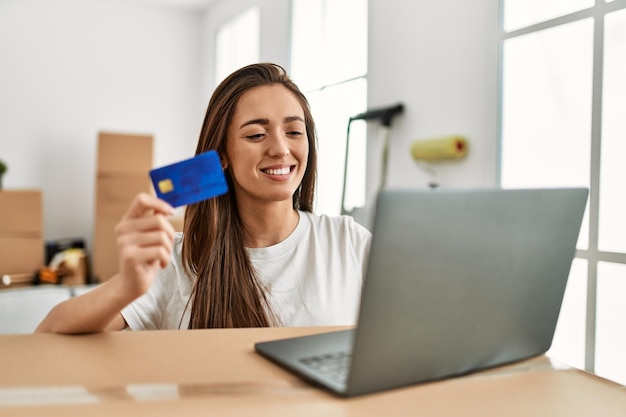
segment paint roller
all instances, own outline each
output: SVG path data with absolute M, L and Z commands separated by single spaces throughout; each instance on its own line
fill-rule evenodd
M 412 158 L 416 161 L 419 166 L 429 174 L 431 178 L 428 184 L 431 189 L 435 189 L 439 187 L 439 183 L 435 169 L 429 164 L 432 162 L 451 160 L 456 160 L 464 158 L 467 153 L 468 145 L 467 141 L 464 137 L 457 135 L 450 135 L 431 139 L 414 141 L 410 147 L 410 151 Z
M 467 141 L 464 137 L 457 135 L 450 135 L 424 140 L 418 140 L 413 142 L 410 148 L 410 153 L 414 160 L 431 162 L 435 161 L 463 159 L 467 153 L 468 145 Z

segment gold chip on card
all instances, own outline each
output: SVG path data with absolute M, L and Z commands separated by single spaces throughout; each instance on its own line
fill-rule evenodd
M 167 193 L 171 192 L 174 188 L 173 184 L 171 180 L 172 179 L 165 179 L 158 182 L 158 187 L 160 192 L 163 193 Z

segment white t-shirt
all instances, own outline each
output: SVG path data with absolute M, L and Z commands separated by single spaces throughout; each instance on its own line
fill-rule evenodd
M 371 233 L 348 216 L 333 217 L 300 211 L 300 219 L 296 229 L 283 241 L 270 247 L 246 249 L 264 287 L 269 289 L 268 299 L 282 326 L 352 325 L 356 323 L 362 282 L 364 278 L 371 241 Z M 125 308 L 121 313 L 132 330 L 156 329 L 188 329 L 191 305 L 187 306 L 192 288 L 192 279 L 184 272 L 181 254 L 183 236 L 178 232 L 171 262 L 168 267 L 160 271 L 148 292 Z

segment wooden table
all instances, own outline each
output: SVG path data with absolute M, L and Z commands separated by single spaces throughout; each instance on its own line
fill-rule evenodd
M 457 378 L 348 399 L 343 399 L 311 386 L 258 355 L 253 350 L 254 342 L 339 329 L 320 327 L 316 328 L 220 329 L 210 330 L 121 332 L 76 336 L 44 334 L 0 336 L 0 416 L 209 416 L 387 416 L 477 416 L 626 417 L 626 388 L 582 371 L 558 365 L 545 356 L 492 370 Z

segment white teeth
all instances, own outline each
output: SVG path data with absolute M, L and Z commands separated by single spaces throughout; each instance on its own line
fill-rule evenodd
M 289 173 L 290 172 L 290 168 L 288 167 L 283 167 L 285 168 L 275 169 L 265 169 L 264 172 L 270 175 L 285 175 Z

